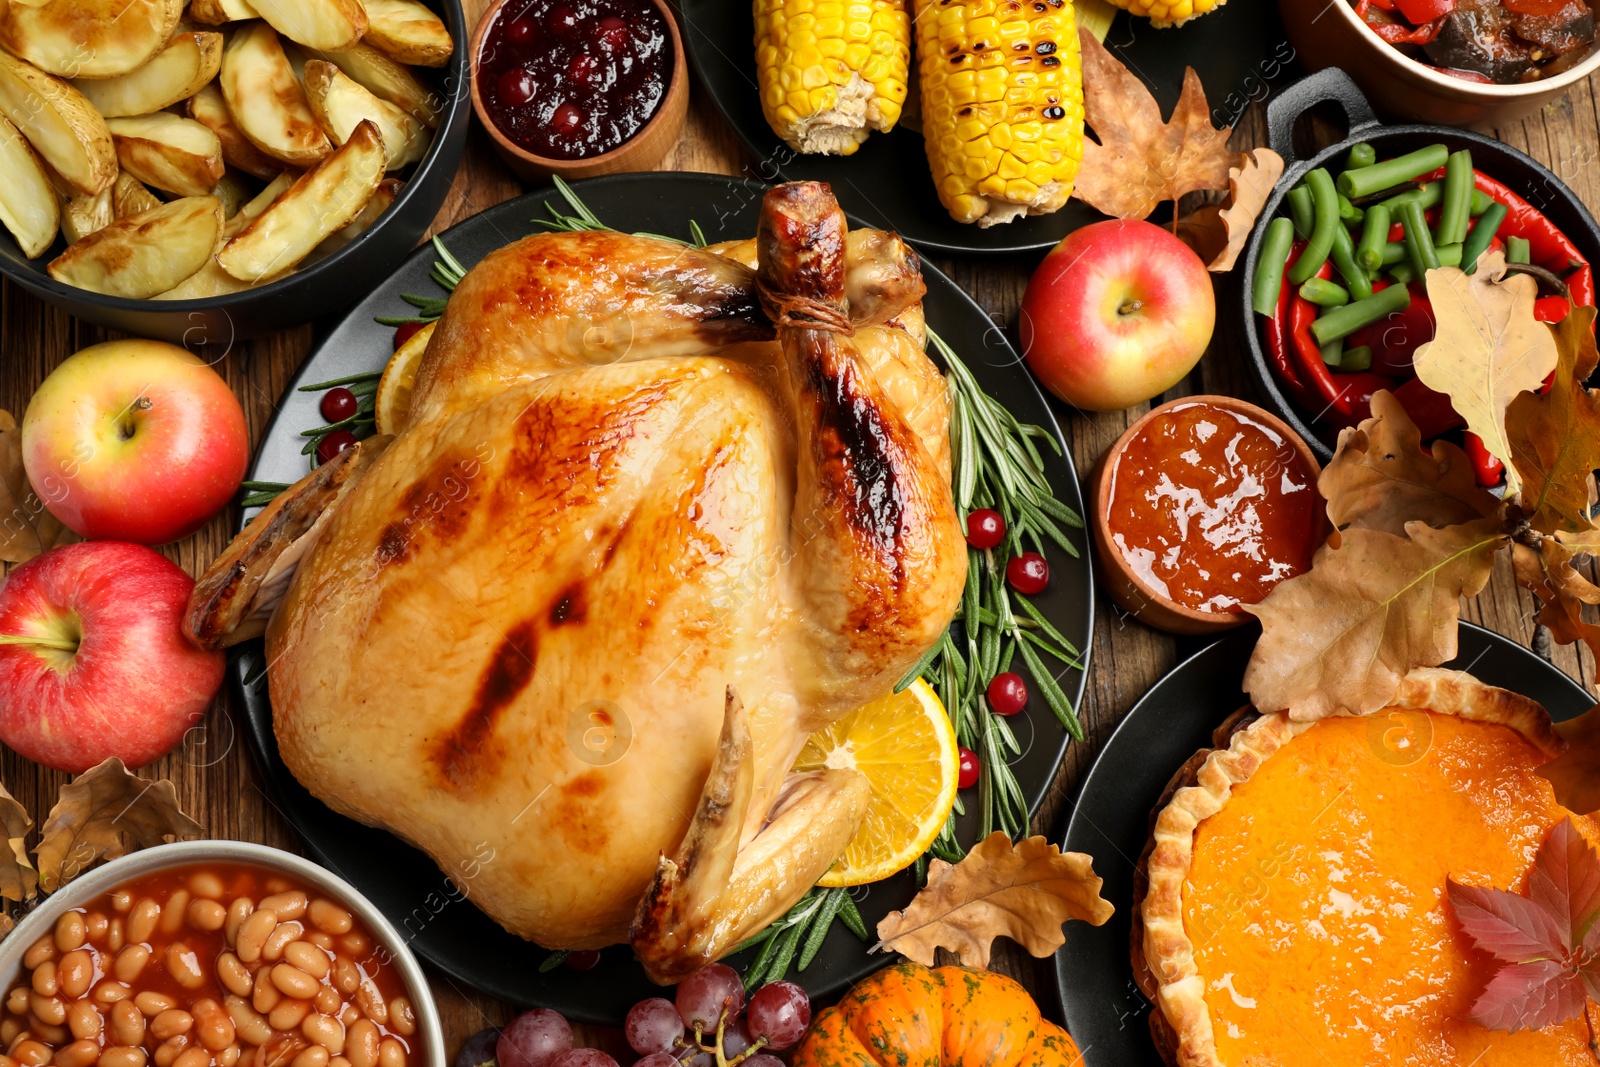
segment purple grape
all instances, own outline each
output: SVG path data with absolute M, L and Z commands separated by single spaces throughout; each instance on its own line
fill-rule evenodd
M 800 1039 L 810 1022 L 812 1013 L 809 998 L 802 988 L 792 982 L 780 981 L 765 985 L 749 998 L 748 1017 L 750 1032 L 756 1036 L 765 1038 L 768 1047 L 779 1050 L 788 1048 Z
M 681 1067 L 681 1062 L 674 1054 L 663 1052 L 657 1052 L 644 1056 L 635 1062 L 633 1067 Z
M 685 1026 L 704 1032 L 714 1032 L 725 1012 L 729 1017 L 737 1017 L 744 1003 L 744 988 L 738 973 L 725 964 L 715 963 L 693 974 L 677 986 L 676 1006 Z
M 740 1067 L 786 1067 L 783 1061 L 777 1057 L 766 1053 L 758 1053 L 743 1061 Z
M 642 1055 L 672 1052 L 677 1046 L 678 1039 L 684 1034 L 684 1024 L 674 1004 L 665 998 L 655 997 L 637 1003 L 628 1012 L 624 1028 L 627 1041 L 631 1048 Z
M 731 1060 L 748 1050 L 754 1042 L 743 1018 L 734 1020 L 726 1025 L 723 1034 L 723 1046 L 725 1058 Z
M 533 1009 L 518 1016 L 504 1028 L 497 1045 L 498 1067 L 550 1067 L 556 1059 L 572 1049 L 573 1041 L 570 1025 L 559 1013 L 548 1009 Z
M 714 1055 L 690 1043 L 681 1048 L 673 1055 L 683 1067 L 711 1067 L 715 1062 Z
M 586 1048 L 575 1048 L 562 1054 L 550 1063 L 550 1067 L 620 1067 L 612 1056 L 598 1049 Z
M 468 1038 L 454 1060 L 454 1067 L 481 1067 L 495 1062 L 497 1054 L 496 1047 L 502 1031 L 496 1026 L 479 1031 Z

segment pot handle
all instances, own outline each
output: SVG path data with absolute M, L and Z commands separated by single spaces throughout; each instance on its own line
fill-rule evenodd
M 1346 115 L 1350 137 L 1379 124 L 1376 116 L 1361 90 L 1345 72 L 1337 68 L 1328 68 L 1300 80 L 1284 90 L 1267 104 L 1268 145 L 1283 158 L 1287 166 L 1292 167 L 1299 162 L 1293 150 L 1293 133 L 1295 124 L 1302 114 L 1317 104 L 1328 101 L 1336 102 Z

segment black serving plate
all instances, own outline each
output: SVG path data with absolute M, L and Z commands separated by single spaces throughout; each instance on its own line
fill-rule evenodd
M 1105 217 L 1075 199 L 1053 215 L 1026 218 L 986 229 L 953 221 L 937 199 L 920 134 L 899 124 L 887 134 L 875 133 L 850 157 L 797 154 L 774 134 L 764 119 L 755 82 L 754 25 L 751 4 L 726 0 L 679 0 L 680 21 L 688 54 L 700 81 L 757 161 L 747 166 L 747 176 L 762 180 L 817 180 L 830 182 L 844 208 L 870 225 L 892 229 L 921 247 L 951 252 L 1015 252 L 1050 248 L 1072 231 Z M 1233 125 L 1253 101 L 1263 98 L 1295 61 L 1273 0 L 1231 0 L 1224 6 L 1178 29 L 1152 29 L 1148 21 L 1120 13 L 1106 38 L 1107 48 L 1150 86 L 1164 116 L 1175 106 L 1187 66 L 1194 66 L 1206 88 L 1215 124 Z M 914 54 L 911 92 L 916 92 Z
M 439 124 L 426 157 L 398 174 L 406 185 L 378 221 L 346 247 L 310 266 L 269 283 L 224 296 L 180 301 L 139 300 L 98 294 L 57 281 L 48 275 L 46 265 L 67 247 L 61 237 L 37 259 L 26 259 L 12 235 L 0 226 L 0 273 L 46 302 L 88 321 L 133 335 L 162 339 L 193 349 L 206 344 L 230 345 L 235 340 L 293 327 L 333 314 L 369 291 L 424 236 L 451 187 L 464 148 L 472 114 L 469 86 L 469 30 L 460 0 L 422 0 L 442 17 L 456 46 L 447 66 L 438 69 L 412 68 L 443 100 Z
M 1381 160 L 1443 142 L 1451 151 L 1470 150 L 1475 167 L 1508 187 L 1556 223 L 1591 264 L 1600 264 L 1600 228 L 1591 212 L 1553 171 L 1528 155 L 1494 138 L 1453 127 L 1429 125 L 1386 125 L 1379 123 L 1365 96 L 1345 72 L 1330 67 L 1283 90 L 1267 107 L 1269 146 L 1285 158 L 1287 168 L 1260 215 L 1237 270 L 1241 279 L 1234 311 L 1249 352 L 1248 366 L 1272 409 L 1304 438 L 1324 465 L 1331 459 L 1339 428 L 1319 410 L 1305 408 L 1289 395 L 1266 351 L 1252 301 L 1251 285 L 1267 225 L 1274 216 L 1287 213 L 1286 194 L 1311 170 L 1342 158 L 1355 143 L 1372 144 Z M 1322 103 L 1333 103 L 1345 113 L 1349 137 L 1305 160 L 1297 159 L 1292 138 L 1296 122 L 1308 110 Z
M 1198 750 L 1210 747 L 1213 729 L 1248 701 L 1240 683 L 1260 629 L 1252 625 L 1214 642 L 1178 665 L 1140 699 L 1113 733 L 1085 779 L 1067 829 L 1064 849 L 1093 855 L 1096 872 L 1104 878 L 1103 895 L 1117 907 L 1114 917 L 1100 928 L 1068 923 L 1065 943 L 1055 956 L 1065 1021 L 1084 1054 L 1086 1067 L 1164 1067 L 1147 1030 L 1150 1006 L 1135 986 L 1129 954 L 1134 868 L 1149 837 L 1149 814 L 1175 771 Z M 1514 641 L 1463 621 L 1459 634 L 1459 654 L 1446 667 L 1469 671 L 1483 681 L 1530 697 L 1542 703 L 1557 721 L 1575 716 L 1593 707 L 1594 700 L 1566 674 Z
M 514 1003 L 552 1007 L 573 1019 L 619 1024 L 628 1007 L 654 991 L 625 945 L 606 949 L 597 968 L 582 973 L 562 966 L 542 975 L 538 969 L 549 953 L 504 931 L 463 897 L 430 859 L 384 831 L 366 827 L 333 813 L 298 783 L 279 759 L 262 668 L 262 642 L 245 644 L 230 666 L 245 709 L 247 734 L 277 806 L 298 831 L 311 854 L 364 892 L 400 928 L 414 951 L 453 979 Z M 303 365 L 269 428 L 250 478 L 291 483 L 309 471 L 300 431 L 321 425 L 319 394 L 298 391 L 297 386 L 381 368 L 393 350 L 394 330 L 375 324 L 374 317 L 410 314 L 400 294 L 440 294 L 428 277 L 436 252 L 425 247 L 403 262 L 379 289 L 352 308 Z M 688 237 L 692 219 L 712 242 L 754 235 L 763 185 L 714 175 L 653 172 L 577 182 L 576 191 L 601 220 L 619 229 Z M 924 264 L 927 320 L 966 360 L 981 385 L 1024 421 L 1043 425 L 1060 443 L 1061 431 L 1019 358 L 981 309 L 940 272 Z M 439 239 L 467 267 L 493 250 L 541 229 L 532 220 L 547 217 L 546 202 L 568 209 L 557 193 L 544 190 L 498 206 L 449 229 Z M 1087 657 L 1092 627 L 1092 581 L 1085 542 L 1077 560 L 1054 551 L 1051 588 L 1033 602 Z M 1024 752 L 1011 764 L 1034 811 L 1050 785 L 1068 739 L 1040 700 L 1012 721 Z M 886 962 L 840 925 L 835 927 L 812 965 L 796 977 L 815 998 L 837 994 Z M 857 891 L 856 902 L 870 929 L 889 911 L 906 906 L 917 889 L 908 873 Z M 1047 454 L 1047 474 L 1061 501 L 1083 513 L 1077 477 L 1069 458 Z M 1059 678 L 1075 706 L 1081 703 L 1085 675 L 1071 670 Z M 976 836 L 975 814 L 960 825 L 969 844 Z M 742 968 L 750 960 L 733 957 L 732 965 Z

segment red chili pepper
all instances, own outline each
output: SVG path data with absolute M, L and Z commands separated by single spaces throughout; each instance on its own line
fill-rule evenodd
M 1559 296 L 1548 296 L 1539 298 L 1535 301 L 1534 312 L 1535 317 L 1538 321 L 1550 324 L 1560 323 L 1571 311 L 1571 304 L 1566 298 Z
M 1507 10 L 1517 14 L 1535 16 L 1550 16 L 1558 14 L 1569 5 L 1570 0 L 1501 0 L 1501 5 Z
M 1285 277 L 1280 291 L 1276 313 L 1265 325 L 1267 349 L 1279 378 L 1295 402 L 1304 407 L 1313 407 L 1313 396 L 1289 357 L 1285 326 L 1288 319 L 1288 307 L 1295 288 Z M 1304 242 L 1298 242 L 1293 255 L 1297 256 Z
M 1464 420 L 1454 410 L 1447 395 L 1435 391 L 1428 387 L 1418 378 L 1411 378 L 1394 390 L 1395 395 L 1418 428 L 1424 441 L 1463 424 Z
M 1424 45 L 1432 43 L 1443 27 L 1446 18 L 1442 16 L 1411 30 L 1398 23 L 1375 25 L 1369 22 L 1369 27 L 1383 40 L 1392 45 Z
M 1453 13 L 1456 7 L 1456 0 L 1396 0 L 1396 7 L 1407 20 L 1416 25 L 1420 25 Z
M 1504 464 L 1491 454 L 1479 436 L 1468 430 L 1464 434 L 1464 449 L 1472 465 L 1476 481 L 1480 486 L 1491 488 L 1499 484 L 1504 476 Z

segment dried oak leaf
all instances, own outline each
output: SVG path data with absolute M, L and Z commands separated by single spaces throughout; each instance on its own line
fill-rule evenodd
M 1569 818 L 1554 826 L 1541 845 L 1529 875 L 1527 896 L 1501 889 L 1464 885 L 1451 878 L 1446 885 L 1449 902 L 1462 931 L 1479 949 L 1492 955 L 1500 964 L 1470 1009 L 1469 1018 L 1480 1026 L 1503 1031 L 1536 1030 L 1580 1017 L 1588 997 L 1600 998 L 1600 858 Z
M 180 809 L 172 781 L 150 781 L 130 772 L 118 757 L 111 757 L 64 786 L 42 829 L 42 837 L 36 850 L 40 887 L 51 893 L 101 859 L 113 859 L 135 850 L 175 840 L 203 836 L 203 828 Z
M 49 512 L 27 478 L 22 458 L 21 434 L 13 415 L 0 409 L 0 517 L 0 560 L 9 563 L 24 563 L 50 548 L 79 539 Z
M 1600 393 L 1583 388 L 1600 359 L 1593 331 L 1597 310 L 1588 306 L 1574 309 L 1553 331 L 1558 358 L 1551 387 L 1547 394 L 1531 392 L 1517 396 L 1506 410 L 1505 425 L 1510 451 L 1510 467 L 1522 478 L 1521 505 L 1534 528 L 1544 533 L 1579 532 L 1594 528 L 1589 516 L 1592 472 L 1600 465 Z
M 29 900 L 36 895 L 38 875 L 28 858 L 25 842 L 26 836 L 34 824 L 26 809 L 4 787 L 0 785 L 0 828 L 5 834 L 9 848 L 9 855 L 0 850 L 0 898 L 13 901 Z
M 1404 536 L 1407 522 L 1419 521 L 1437 529 L 1499 514 L 1500 501 L 1478 485 L 1468 457 L 1460 447 L 1439 438 L 1429 450 L 1423 448 L 1420 432 L 1398 400 L 1389 392 L 1380 390 L 1371 397 L 1372 417 L 1341 432 L 1335 454 L 1319 478 L 1318 488 L 1327 502 L 1328 517 L 1337 529 L 1364 528 Z
M 1230 196 L 1225 204 L 1208 204 L 1178 220 L 1176 224 L 1176 235 L 1192 248 L 1207 265 L 1208 271 L 1222 273 L 1233 268 L 1273 188 L 1286 169 L 1282 157 L 1270 149 L 1260 148 L 1240 157 L 1240 164 L 1229 169 Z
M 1228 188 L 1230 169 L 1239 158 L 1226 147 L 1232 129 L 1215 130 L 1199 76 L 1189 67 L 1171 120 L 1163 123 L 1158 105 L 1142 81 L 1117 60 L 1089 30 L 1080 27 L 1086 123 L 1093 129 L 1094 138 L 1086 137 L 1073 195 L 1101 212 L 1116 218 L 1146 219 L 1163 201 L 1176 201 L 1189 192 Z
M 1437 666 L 1456 655 L 1460 597 L 1476 595 L 1488 581 L 1495 553 L 1509 541 L 1500 519 L 1481 519 L 1436 530 L 1419 521 L 1408 523 L 1404 537 L 1373 529 L 1346 529 L 1339 547 L 1324 546 L 1316 553 L 1311 570 L 1276 586 L 1264 601 L 1244 608 L 1261 619 L 1263 630 L 1247 667 L 1244 684 L 1256 707 L 1264 711 L 1286 710 L 1295 720 L 1308 721 L 1346 712 L 1364 714 L 1385 706 L 1396 693 L 1401 679 L 1415 666 Z
M 987 967 L 993 938 L 1006 935 L 1040 958 L 1050 954 L 1065 942 L 1060 926 L 1071 918 L 1099 926 L 1109 919 L 1115 908 L 1100 896 L 1102 880 L 1095 875 L 1089 855 L 1062 852 L 1041 836 L 1028 837 L 1013 845 L 1006 833 L 997 831 L 986 837 L 956 866 L 935 858 L 930 865 L 927 884 L 904 911 L 891 912 L 876 927 L 880 940 L 874 949 L 894 951 L 926 966 L 933 966 L 937 947 L 953 951 L 964 966 Z
M 1507 276 L 1502 252 L 1485 253 L 1474 275 L 1449 266 L 1427 272 L 1427 291 L 1437 323 L 1435 337 L 1416 351 L 1413 367 L 1424 385 L 1451 398 L 1451 404 L 1492 455 L 1506 463 L 1506 496 L 1520 493 L 1520 481 L 1506 432 L 1506 410 L 1519 393 L 1540 388 L 1559 360 L 1556 343 L 1550 328 L 1533 316 L 1538 283 L 1526 273 Z
M 1552 783 L 1557 800 L 1567 809 L 1582 814 L 1600 814 L 1600 704 L 1582 715 L 1556 724 L 1555 728 L 1567 743 L 1567 749 L 1562 755 L 1542 765 L 1537 772 Z
M 1537 549 L 1520 543 L 1514 546 L 1513 559 L 1518 581 L 1541 601 L 1538 621 L 1550 629 L 1553 639 L 1563 645 L 1583 640 L 1596 655 L 1600 655 L 1600 625 L 1583 619 L 1584 606 L 1600 606 L 1600 588 L 1588 580 L 1576 567 L 1579 557 L 1600 555 L 1600 530 L 1582 534 L 1544 535 Z

